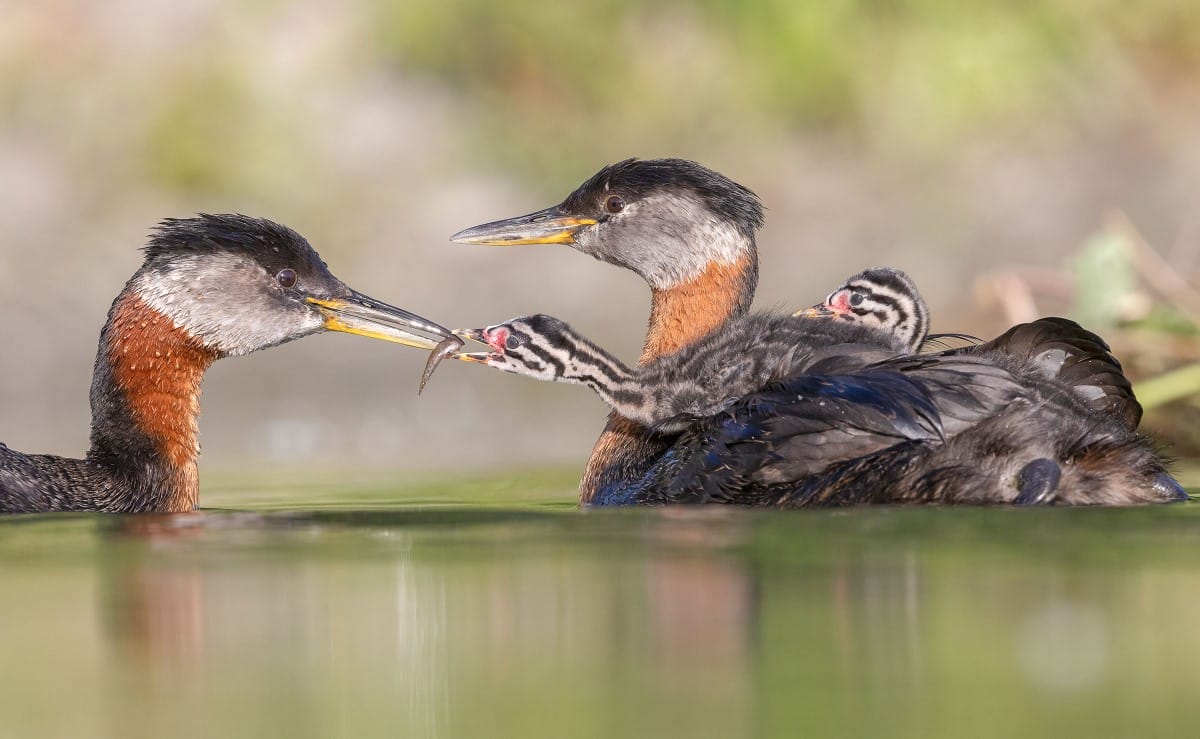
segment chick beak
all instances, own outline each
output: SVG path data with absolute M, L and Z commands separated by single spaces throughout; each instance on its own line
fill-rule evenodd
M 831 310 L 826 304 L 818 304 L 806 309 L 799 310 L 792 314 L 793 316 L 810 318 L 823 317 L 828 317 L 836 315 L 835 311 Z
M 455 329 L 452 333 L 461 339 L 483 344 L 488 345 L 491 349 L 491 344 L 486 330 L 482 329 Z M 485 363 L 494 350 L 486 352 L 460 352 L 452 355 L 454 359 L 470 362 Z

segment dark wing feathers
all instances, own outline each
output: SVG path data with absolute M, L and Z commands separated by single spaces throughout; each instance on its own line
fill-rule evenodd
M 823 495 L 838 486 L 832 471 L 848 464 L 866 467 L 844 478 L 885 479 L 910 461 L 919 448 L 934 445 L 999 413 L 1021 398 L 1022 386 L 1010 372 L 979 357 L 915 357 L 890 359 L 849 375 L 798 375 L 745 398 L 717 417 L 696 424 L 676 443 L 670 475 L 661 475 L 666 485 L 663 499 L 678 502 L 749 501 L 750 496 L 778 502 Z M 841 497 L 854 495 L 854 491 L 839 491 Z M 880 457 L 872 457 L 886 450 L 896 451 Z
M 1150 444 L 1135 432 L 1142 411 L 1119 365 L 1102 339 L 1067 319 L 1048 318 L 1016 326 L 991 342 L 936 353 L 867 360 L 861 352 L 810 357 L 798 374 L 738 399 L 719 414 L 694 421 L 643 474 L 633 474 L 600 496 L 596 503 L 724 503 L 797 507 L 917 501 L 957 503 L 1134 503 L 1176 499 L 1179 492 Z
M 887 370 L 870 370 L 851 375 L 800 375 L 744 399 L 722 414 L 697 425 L 675 446 L 693 450 L 677 457 L 684 460 L 672 477 L 666 498 L 681 502 L 695 502 L 723 495 L 723 491 L 758 485 L 782 484 L 818 473 L 834 462 L 872 453 L 904 441 L 940 441 L 943 436 L 938 410 L 927 390 L 901 373 Z
M 980 354 L 997 353 L 1022 362 L 1046 378 L 1056 380 L 1074 389 L 1096 411 L 1121 418 L 1128 429 L 1136 429 L 1142 416 L 1142 409 L 1118 360 L 1113 356 L 1107 343 L 1100 337 L 1066 318 L 1049 317 L 1016 325 L 997 338 L 979 345 L 972 352 Z
M 1005 368 L 989 362 L 986 358 L 967 355 L 948 357 L 903 357 L 879 363 L 874 367 L 885 368 L 904 373 L 911 382 L 917 383 L 931 397 L 946 436 L 953 435 L 997 413 L 1022 397 L 1026 390 L 1016 377 Z

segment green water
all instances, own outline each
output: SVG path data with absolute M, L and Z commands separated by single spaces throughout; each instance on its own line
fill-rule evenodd
M 575 510 L 565 476 L 396 488 L 360 486 L 235 486 L 205 493 L 206 511 L 186 516 L 34 516 L 0 520 L 1 736 L 573 737 L 910 736 L 1195 736 L 1200 728 L 1200 630 L 1200 507 L 1194 504 L 1123 510 L 876 509 L 844 511 L 772 512 L 715 509 L 586 511 Z

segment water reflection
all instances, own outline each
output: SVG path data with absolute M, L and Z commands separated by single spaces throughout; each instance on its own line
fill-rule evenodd
M 147 689 L 162 684 L 169 690 L 175 682 L 173 673 L 195 667 L 204 651 L 203 581 L 195 572 L 153 567 L 153 550 L 169 547 L 174 540 L 195 539 L 203 534 L 203 514 L 180 514 L 124 518 L 119 521 L 116 530 L 121 538 L 139 539 L 149 544 L 145 554 L 135 553 L 118 568 L 105 572 L 111 578 L 103 588 L 103 615 L 114 645 L 119 647 L 122 658 L 142 666 L 149 679 Z
M 48 710 L 14 712 L 17 734 L 365 736 L 762 735 L 788 733 L 997 736 L 1047 731 L 1129 732 L 1199 716 L 1185 688 L 1200 651 L 1188 618 L 1200 603 L 1200 571 L 1184 556 L 1200 539 L 1200 521 L 1189 513 L 1036 514 L 882 511 L 811 515 L 679 510 L 599 513 L 436 509 L 254 514 L 217 512 L 165 517 L 89 517 L 0 527 L 1 627 L 28 637 L 0 647 L 7 664 L 32 664 L 30 679 L 0 698 L 0 710 L 28 703 Z M 39 686 L 74 683 L 104 687 L 74 712 L 54 713 Z
M 520 720 L 519 713 L 543 711 L 541 696 L 533 693 L 498 702 L 494 686 L 518 687 L 549 676 L 563 660 L 577 660 L 593 677 L 563 681 L 583 700 L 594 687 L 611 681 L 626 702 L 640 703 L 659 686 L 671 687 L 664 699 L 681 704 L 706 696 L 729 707 L 718 725 L 734 731 L 747 724 L 748 690 L 758 589 L 744 560 L 723 554 L 741 541 L 745 531 L 717 517 L 676 513 L 636 524 L 631 539 L 637 548 L 606 563 L 596 556 L 557 556 L 537 534 L 539 528 L 556 538 L 563 516 L 494 515 L 466 525 L 444 512 L 426 514 L 196 515 L 114 519 L 102 531 L 116 555 L 103 583 L 104 625 L 125 679 L 120 693 L 145 697 L 150 709 L 119 729 L 152 735 L 186 725 L 207 725 L 208 715 L 187 716 L 187 706 L 237 698 L 241 690 L 273 694 L 291 705 L 289 721 L 296 729 L 341 726 L 347 719 L 342 707 L 355 706 L 355 725 L 373 716 L 422 736 L 443 735 L 452 724 L 469 734 L 487 730 L 488 712 L 451 718 L 451 705 L 464 698 Z M 670 722 L 677 728 L 693 724 L 702 733 L 713 729 L 710 717 L 681 715 Z M 605 551 L 612 533 L 604 533 L 593 545 Z
M 368 535 L 388 553 L 386 558 L 306 556 L 324 550 L 327 528 L 290 514 L 271 516 L 194 514 L 186 516 L 116 518 L 103 532 L 119 555 L 105 576 L 104 621 L 122 678 L 115 700 L 121 702 L 138 695 L 139 712 L 115 718 L 114 735 L 163 736 L 185 730 L 208 736 L 213 728 L 212 703 L 229 705 L 240 731 L 257 727 L 272 734 L 284 727 L 289 735 L 330 735 L 346 724 L 361 725 L 373 714 L 399 719 L 391 725 L 415 736 L 440 736 L 447 722 L 444 580 L 412 562 L 411 536 L 400 530 L 375 530 Z M 261 706 L 285 709 L 282 715 L 263 714 Z
M 1104 679 L 1108 665 L 1111 639 L 1106 615 L 1102 609 L 1091 603 L 1054 599 L 1030 608 L 1022 617 L 1016 639 L 1016 650 L 1022 671 L 1030 682 L 1048 692 L 1075 693 L 1094 687 Z

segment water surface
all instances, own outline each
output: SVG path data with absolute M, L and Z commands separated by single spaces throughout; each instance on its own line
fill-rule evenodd
M 0 663 L 6 673 L 0 699 L 5 736 L 574 737 L 665 736 L 1194 736 L 1199 726 L 1200 509 L 1194 504 L 1121 510 L 899 509 L 775 512 L 718 509 L 578 511 L 565 476 L 396 488 L 351 486 L 236 487 L 204 493 L 205 511 L 182 516 L 33 515 L 0 520 Z

